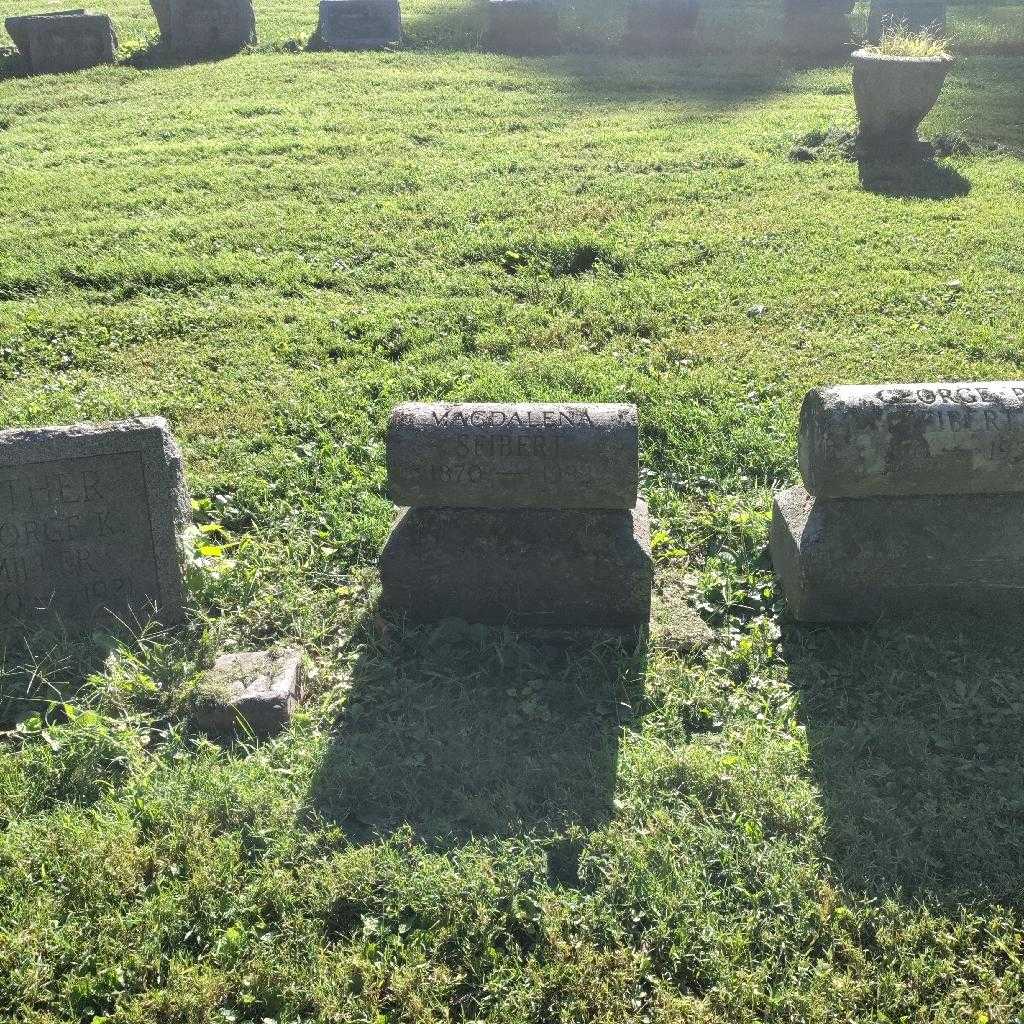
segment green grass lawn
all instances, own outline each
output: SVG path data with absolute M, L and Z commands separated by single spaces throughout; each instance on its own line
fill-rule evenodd
M 787 625 L 764 556 L 771 488 L 795 480 L 795 415 L 805 389 L 828 382 L 1024 377 L 1024 58 L 1011 56 L 1023 9 L 954 9 L 983 51 L 958 65 L 923 130 L 952 154 L 910 181 L 865 179 L 840 143 L 855 122 L 848 67 L 800 69 L 748 43 L 775 15 L 755 4 L 732 53 L 710 45 L 681 60 L 626 60 L 600 41 L 615 34 L 591 11 L 576 12 L 572 53 L 527 61 L 478 52 L 478 10 L 420 0 L 405 7 L 411 48 L 401 53 L 302 53 L 316 8 L 286 0 L 258 3 L 261 47 L 225 61 L 165 68 L 130 59 L 156 30 L 145 3 L 105 3 L 123 30 L 127 63 L 60 78 L 0 78 L 0 427 L 163 413 L 182 443 L 198 521 L 220 549 L 192 566 L 190 625 L 170 637 L 151 630 L 109 654 L 103 636 L 75 644 L 43 633 L 3 652 L 0 755 L 0 1021 L 164 1022 L 956 1022 L 1012 1024 L 1024 1015 L 1024 686 L 1019 635 L 943 623 L 837 630 Z M 383 430 L 391 405 L 409 399 L 631 400 L 641 408 L 643 485 L 652 505 L 660 580 L 686 579 L 717 640 L 704 654 L 458 626 L 403 631 L 375 614 L 373 563 L 393 517 L 384 493 Z M 221 650 L 301 643 L 317 665 L 308 701 L 292 727 L 272 743 L 218 747 L 189 731 L 185 714 L 199 672 Z

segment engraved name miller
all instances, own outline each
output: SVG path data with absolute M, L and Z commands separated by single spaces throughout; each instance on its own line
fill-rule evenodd
M 395 408 L 388 429 L 388 465 L 390 496 L 397 504 L 412 506 L 500 508 L 583 508 L 628 509 L 636 504 L 638 481 L 638 432 L 635 406 L 612 404 L 444 404 L 406 403 Z

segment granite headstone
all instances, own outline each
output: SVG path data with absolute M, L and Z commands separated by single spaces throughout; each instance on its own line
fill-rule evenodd
M 397 45 L 402 40 L 402 21 L 399 0 L 321 0 L 319 7 L 319 22 L 313 41 L 314 47 L 336 50 L 366 49 Z
M 118 51 L 118 38 L 109 15 L 90 12 L 83 8 L 50 13 L 8 17 L 4 25 L 32 74 L 52 74 L 78 71 L 114 61 Z
M 408 403 L 395 407 L 390 420 L 387 441 L 389 494 L 398 505 L 496 508 L 629 509 L 636 504 L 638 484 L 638 430 L 635 406 L 611 404 L 503 404 L 485 403 L 441 404 Z
M 183 618 L 184 593 L 182 569 L 183 533 L 189 516 L 180 452 L 163 419 L 154 417 L 107 424 L 0 431 L 0 627 L 12 628 L 51 616 L 80 628 L 120 622 L 131 628 L 155 614 L 166 624 Z

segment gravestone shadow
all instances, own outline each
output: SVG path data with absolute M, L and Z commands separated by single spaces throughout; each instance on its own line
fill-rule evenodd
M 862 186 L 869 192 L 890 197 L 930 200 L 943 200 L 966 197 L 971 189 L 971 182 L 952 167 L 939 162 L 934 157 L 932 147 L 922 143 L 921 148 L 908 155 L 878 153 L 862 150 L 857 153 L 858 175 Z
M 807 732 L 812 772 L 822 794 L 829 857 L 847 884 L 881 898 L 898 892 L 951 904 L 979 898 L 1017 905 L 1024 903 L 1024 848 L 1019 839 L 1024 822 L 1024 675 L 1021 671 L 1024 641 L 1019 631 L 970 624 L 932 623 L 901 630 L 892 625 L 864 629 L 791 626 L 784 631 L 783 648 L 792 686 L 800 695 L 800 716 Z
M 363 844 L 408 826 L 421 842 L 443 848 L 475 836 L 552 835 L 574 826 L 593 829 L 612 815 L 620 731 L 636 721 L 643 698 L 643 645 L 586 633 L 534 634 L 448 621 L 401 632 L 391 640 L 370 642 L 357 659 L 345 705 L 333 727 L 328 747 L 311 787 L 308 812 L 341 826 L 352 841 Z

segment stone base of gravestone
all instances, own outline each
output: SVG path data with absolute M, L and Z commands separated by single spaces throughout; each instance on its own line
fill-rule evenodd
M 151 0 L 163 43 L 175 55 L 187 57 L 206 57 L 232 54 L 257 42 L 255 16 L 251 0 Z
M 262 738 L 274 734 L 286 727 L 300 698 L 305 674 L 303 654 L 296 649 L 274 652 L 252 652 L 228 654 L 220 657 L 202 679 L 190 715 L 190 722 L 197 730 L 215 734 L 250 733 Z
M 68 427 L 0 431 L 0 630 L 30 628 L 39 622 L 53 620 L 82 629 L 117 626 L 132 630 L 155 613 L 164 623 L 179 622 L 184 616 L 183 554 L 189 503 L 182 472 L 181 455 L 164 420 L 155 417 L 108 424 L 80 424 Z
M 673 52 L 686 49 L 694 44 L 700 11 L 699 0 L 633 0 L 628 10 L 625 35 L 623 41 L 624 48 L 633 53 L 654 52 Z
M 852 0 L 786 0 L 784 7 L 784 48 L 793 53 L 823 56 L 838 56 L 852 51 L 853 45 L 849 15 L 853 7 Z
M 776 494 L 771 532 L 771 558 L 792 615 L 800 621 L 843 623 L 871 622 L 885 616 L 952 615 L 963 613 L 1018 618 L 1024 610 L 1024 495 L 997 495 L 816 499 L 799 486 Z
M 875 0 L 871 5 L 868 26 L 868 39 L 876 44 L 887 27 L 904 27 L 911 32 L 932 31 L 941 34 L 945 32 L 946 24 L 946 2 L 898 2 L 898 0 Z
M 630 511 L 443 509 L 410 508 L 401 515 L 379 558 L 385 609 L 414 621 L 434 621 L 451 617 L 481 623 L 560 627 L 583 626 L 626 628 L 646 627 L 650 617 L 652 578 L 649 518 L 646 505 L 641 501 Z
M 78 9 L 44 14 L 8 17 L 4 25 L 32 74 L 66 73 L 85 69 L 114 61 L 118 50 L 118 39 L 110 16 Z
M 322 0 L 319 6 L 319 20 L 317 29 L 311 41 L 311 48 L 329 50 L 347 50 L 379 48 L 398 45 L 402 39 L 402 21 L 399 0 Z
M 484 42 L 491 49 L 512 54 L 539 54 L 557 52 L 561 47 L 559 16 L 558 9 L 551 0 L 488 0 L 488 27 Z

